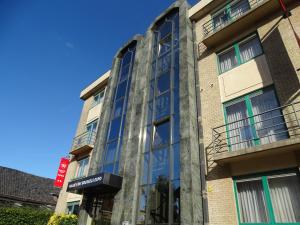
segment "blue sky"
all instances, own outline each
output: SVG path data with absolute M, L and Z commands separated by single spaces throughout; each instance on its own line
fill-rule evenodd
M 153 20 L 157 16 L 174 1 L 170 0 L 154 0 L 150 1 L 140 0 L 115 1 L 89 0 L 0 0 L 0 122 L 1 126 L 0 135 L 0 165 L 51 178 L 55 178 L 60 158 L 66 155 L 71 145 L 81 110 L 82 102 L 79 98 L 80 91 L 99 76 L 110 68 L 112 59 L 119 47 L 135 34 L 139 33 L 143 34 Z M 191 0 L 190 4 L 195 4 L 198 0 Z

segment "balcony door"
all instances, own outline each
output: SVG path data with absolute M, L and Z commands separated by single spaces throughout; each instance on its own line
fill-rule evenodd
M 280 109 L 278 109 L 279 105 L 274 90 L 270 88 L 262 90 L 249 94 L 238 99 L 227 103 L 224 105 L 224 109 L 226 124 L 227 142 L 231 151 L 249 147 L 261 144 L 266 144 L 281 140 L 288 138 L 288 134 L 282 113 Z

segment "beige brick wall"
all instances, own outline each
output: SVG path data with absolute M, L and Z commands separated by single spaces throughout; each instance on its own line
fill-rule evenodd
M 221 102 L 220 93 L 218 82 L 217 60 L 215 52 L 229 44 L 228 42 L 221 45 L 206 50 L 202 47 L 202 55 L 198 58 L 199 81 L 199 86 L 198 91 L 200 92 L 201 100 L 203 135 L 203 140 L 205 148 L 207 152 L 207 180 L 208 202 L 210 225 L 233 225 L 238 224 L 237 213 L 231 175 L 236 174 L 236 175 L 254 173 L 255 169 L 251 166 L 255 161 L 250 162 L 250 164 L 237 163 L 231 166 L 221 166 L 217 165 L 213 162 L 212 141 L 212 128 L 224 124 L 223 110 Z M 281 16 L 280 13 L 260 22 L 256 27 L 248 28 L 237 37 L 232 38 L 232 42 L 240 38 L 257 30 L 262 42 L 276 90 L 281 104 L 284 104 L 300 100 L 299 93 L 299 71 L 296 70 L 300 68 L 300 51 L 288 20 L 284 19 L 277 24 Z M 267 171 L 282 168 L 294 167 L 299 161 L 299 154 L 296 162 L 292 160 L 295 155 L 285 155 L 287 161 L 268 166 L 258 166 L 259 171 Z M 300 8 L 298 2 L 292 8 L 292 14 L 290 20 L 296 31 L 300 36 Z M 206 21 L 209 16 L 196 22 L 196 35 L 197 43 L 201 42 L 203 37 L 202 30 L 202 24 Z

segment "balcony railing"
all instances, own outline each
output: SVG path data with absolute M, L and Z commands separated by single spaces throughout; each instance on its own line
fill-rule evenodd
M 96 132 L 86 132 L 74 138 L 73 141 L 72 147 L 72 151 L 76 150 L 85 146 L 90 146 L 94 145 L 96 137 Z
M 206 37 L 220 30 L 224 27 L 236 20 L 240 17 L 247 13 L 247 12 L 263 3 L 266 0 L 241 0 L 239 1 L 233 1 L 228 4 L 221 10 L 219 12 L 212 16 L 213 18 L 205 23 L 203 26 L 204 37 Z
M 236 151 L 261 145 L 268 144 L 278 141 L 300 136 L 300 102 L 297 102 L 276 108 L 248 117 L 217 127 L 212 129 L 212 142 L 214 154 L 222 153 L 230 151 Z

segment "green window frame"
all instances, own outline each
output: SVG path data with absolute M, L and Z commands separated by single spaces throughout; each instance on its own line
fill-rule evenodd
M 225 123 L 226 135 L 226 139 L 229 151 L 233 151 L 250 147 L 254 147 L 263 144 L 268 144 L 277 141 L 289 138 L 289 137 L 282 112 L 278 107 L 280 107 L 280 103 L 277 97 L 275 89 L 271 86 L 263 89 L 254 91 L 238 98 L 231 100 L 223 104 L 223 110 Z M 238 116 L 242 118 L 234 119 L 230 119 L 233 121 L 229 121 L 229 116 L 226 110 L 231 106 L 238 103 L 244 103 L 246 113 L 245 117 Z M 269 107 L 267 102 L 266 104 L 268 108 L 266 113 L 257 109 L 255 114 L 253 102 L 252 102 L 256 97 L 266 95 L 267 96 L 272 97 L 272 103 Z M 273 135 L 265 136 L 264 132 L 271 132 L 274 127 L 274 131 Z M 270 120 L 275 112 L 276 116 L 271 120 Z M 271 109 L 272 113 L 268 113 Z M 243 110 L 239 111 L 238 110 L 235 112 L 240 112 Z M 235 114 L 230 114 L 234 115 L 235 118 Z M 247 138 L 251 137 L 251 139 Z M 274 139 L 270 138 L 273 137 Z
M 250 61 L 251 60 L 264 54 L 263 48 L 258 34 L 254 33 L 234 43 L 217 53 L 217 59 L 218 71 L 219 75 L 220 75 L 237 67 L 241 65 Z M 251 41 L 255 40 L 258 41 L 258 48 L 256 53 L 252 56 L 245 60 L 243 60 L 243 56 L 241 52 L 241 46 L 251 42 Z M 226 54 L 233 50 L 234 55 L 234 59 L 236 64 L 231 67 L 227 68 L 222 68 L 220 57 Z
M 225 26 L 231 22 L 235 20 L 246 12 L 251 8 L 249 0 L 235 0 L 233 1 L 227 1 L 227 3 L 221 7 L 211 14 L 211 17 L 213 21 L 213 27 L 214 31 L 220 30 L 221 28 Z M 223 21 L 220 23 L 216 25 L 216 21 L 214 19 L 221 15 L 222 16 L 223 14 Z M 241 6 L 240 11 L 236 14 L 232 14 L 232 10 L 233 12 L 235 8 L 236 10 L 236 6 Z
M 276 201 L 272 201 L 272 191 L 270 187 L 270 181 L 276 179 L 291 177 L 297 177 L 299 183 L 298 190 L 300 189 L 300 175 L 298 169 L 289 169 L 287 170 L 275 171 L 273 172 L 256 174 L 248 176 L 236 177 L 233 178 L 234 193 L 238 218 L 239 225 L 296 225 L 300 225 L 300 221 L 299 214 L 294 216 L 298 216 L 297 217 L 298 222 L 277 222 L 275 204 L 276 206 Z M 259 223 L 251 222 L 243 222 L 242 215 L 241 205 L 239 197 L 238 186 L 239 183 L 253 182 L 254 181 L 261 181 L 262 188 L 263 192 L 262 196 L 264 200 L 267 218 L 267 222 L 257 222 Z M 298 202 L 300 206 L 300 199 Z M 298 192 L 296 194 L 299 196 Z
M 80 201 L 75 201 L 71 202 L 67 202 L 66 210 L 66 214 L 72 214 L 79 215 L 79 209 Z

